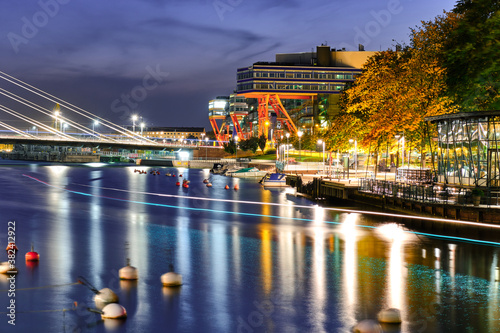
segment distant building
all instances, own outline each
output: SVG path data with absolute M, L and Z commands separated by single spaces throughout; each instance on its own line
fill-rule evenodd
M 195 139 L 199 140 L 203 139 L 206 134 L 205 128 L 201 127 L 147 127 L 143 129 L 143 136 L 150 138 L 159 139 L 173 140 L 188 139 Z M 141 131 L 136 128 L 136 133 L 140 136 Z
M 249 105 L 249 111 L 247 119 L 252 122 L 254 126 L 241 126 L 247 128 L 251 128 L 254 135 L 264 134 L 268 136 L 274 129 L 274 135 L 283 135 L 283 131 L 295 133 L 299 128 L 313 132 L 329 125 L 329 121 L 339 110 L 338 102 L 340 94 L 345 88 L 347 84 L 354 82 L 356 78 L 362 71 L 362 66 L 375 52 L 365 51 L 361 44 L 360 51 L 350 51 L 330 49 L 330 46 L 317 46 L 316 52 L 276 54 L 276 62 L 259 62 L 247 67 L 237 69 L 237 94 L 246 98 Z

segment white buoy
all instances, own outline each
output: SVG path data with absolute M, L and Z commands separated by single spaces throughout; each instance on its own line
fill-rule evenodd
M 137 280 L 138 278 L 138 272 L 137 268 L 129 265 L 126 266 L 120 269 L 118 273 L 121 280 Z
M 170 272 L 166 273 L 161 276 L 161 281 L 164 287 L 165 286 L 170 287 L 181 286 L 182 284 L 182 275 L 179 274 L 174 272 L 173 265 L 170 265 Z
M 388 308 L 390 309 L 385 309 L 380 311 L 377 316 L 377 318 L 380 323 L 399 324 L 402 322 L 401 319 L 401 314 L 399 309 L 393 308 Z
M 1 262 L 0 265 L 0 273 L 3 274 L 15 274 L 18 272 L 17 269 L 17 268 L 10 266 L 12 265 L 8 262 Z
M 94 300 L 96 304 L 101 304 L 118 303 L 119 299 L 118 296 L 110 289 L 108 288 L 104 288 L 98 291 L 100 292 L 94 296 Z
M 102 309 L 102 313 L 101 315 L 102 319 L 118 319 L 125 318 L 127 317 L 127 313 L 125 308 L 119 304 L 115 303 L 112 303 L 107 305 Z
M 383 333 L 383 331 L 380 325 L 380 324 L 375 321 L 371 320 L 364 320 L 359 323 L 353 328 L 353 333 Z

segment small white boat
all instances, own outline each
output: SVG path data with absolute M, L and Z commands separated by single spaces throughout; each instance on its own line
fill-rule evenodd
M 239 166 L 233 165 L 231 166 L 230 166 L 222 173 L 226 176 L 232 176 L 233 173 L 243 169 L 244 168 Z
M 268 187 L 284 187 L 288 186 L 286 183 L 286 174 L 280 173 L 268 173 L 267 175 L 262 178 L 260 182 L 263 186 Z
M 252 168 L 244 168 L 239 170 L 232 173 L 231 174 L 232 177 L 244 178 L 249 177 L 262 177 L 266 175 L 268 171 L 261 171 L 254 167 Z

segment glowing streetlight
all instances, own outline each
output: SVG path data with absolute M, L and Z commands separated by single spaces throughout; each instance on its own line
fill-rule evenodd
M 140 125 L 141 131 L 141 136 L 143 136 L 143 130 L 145 126 L 145 123 L 143 122 L 142 121 Z
M 55 123 L 54 127 L 55 127 L 56 130 L 61 130 L 58 127 L 58 118 L 60 114 L 60 111 L 56 111 L 58 110 L 54 111 Z
M 349 142 L 352 143 L 354 142 L 355 148 L 354 156 L 355 172 L 355 173 L 357 179 L 357 163 L 358 165 L 357 160 L 357 140 L 355 139 L 349 139 Z
M 67 123 L 62 123 L 62 132 L 65 133 L 66 128 L 67 130 L 68 124 Z
M 287 163 L 289 159 L 289 141 L 290 133 L 286 133 L 287 143 L 286 153 L 287 155 Z
M 205 137 L 206 151 L 206 161 L 208 158 L 207 159 L 208 152 L 208 144 L 209 138 L 207 137 Z
M 325 173 L 325 143 L 322 139 L 318 140 L 318 144 L 322 144 L 323 152 L 323 173 Z
M 135 121 L 139 120 L 138 119 L 138 116 L 136 115 L 132 115 L 131 120 L 132 118 L 133 124 L 133 131 L 135 134 Z
M 37 136 L 38 134 L 38 130 L 36 126 L 33 126 L 32 129 L 36 134 Z
M 396 138 L 398 142 L 397 153 L 396 167 L 395 174 L 395 181 L 397 181 L 397 175 L 399 164 L 399 143 L 400 135 L 395 135 L 395 139 Z
M 299 162 L 301 159 L 301 138 L 303 134 L 303 132 L 302 131 L 298 131 L 297 136 L 298 134 L 299 142 Z

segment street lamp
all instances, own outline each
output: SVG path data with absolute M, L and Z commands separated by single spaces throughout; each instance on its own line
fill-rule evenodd
M 301 138 L 303 134 L 303 132 L 302 131 L 298 131 L 297 136 L 298 134 L 299 144 L 299 162 L 301 159 Z
M 357 160 L 357 140 L 355 139 L 349 139 L 349 142 L 352 143 L 354 142 L 355 148 L 354 156 L 355 172 L 355 173 L 357 179 L 357 163 L 358 165 Z
M 36 126 L 33 126 L 32 129 L 36 134 L 38 137 L 38 131 Z
M 136 115 L 132 115 L 133 127 L 133 131 L 135 135 L 135 121 L 138 120 L 138 116 Z
M 397 151 L 396 170 L 395 171 L 395 181 L 397 181 L 397 176 L 399 164 L 399 144 L 400 140 L 399 142 L 400 135 L 395 135 L 395 139 L 396 138 L 398 142 Z
M 59 111 L 55 111 L 54 113 L 55 117 L 55 122 L 54 126 L 56 130 L 61 130 L 58 127 L 58 118 L 57 118 L 60 114 L 60 112 Z
M 96 136 L 95 129 L 95 125 L 96 127 L 99 123 L 99 122 L 98 120 L 94 120 L 92 124 L 92 128 L 94 136 Z
M 208 158 L 207 159 L 208 150 L 208 142 L 209 138 L 207 137 L 205 137 L 206 151 L 206 161 Z
M 200 141 L 200 145 L 201 145 L 204 139 L 205 133 L 201 133 L 201 137 L 202 137 Z
M 318 144 L 322 144 L 323 152 L 323 173 L 325 173 L 325 143 L 322 139 L 318 140 Z
M 286 153 L 287 162 L 288 164 L 289 156 L 289 141 L 290 133 L 286 133 L 287 143 Z
M 141 122 L 140 126 L 141 130 L 141 136 L 143 136 L 143 130 L 145 125 L 144 122 Z
M 66 123 L 62 123 L 62 132 L 65 133 L 65 131 L 68 126 L 68 124 Z

